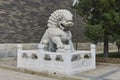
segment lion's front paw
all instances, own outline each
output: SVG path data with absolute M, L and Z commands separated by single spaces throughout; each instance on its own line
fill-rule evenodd
M 64 52 L 66 50 L 64 49 L 57 49 L 56 53 L 57 52 Z
M 64 52 L 64 46 L 63 45 L 59 45 L 57 48 L 57 52 Z

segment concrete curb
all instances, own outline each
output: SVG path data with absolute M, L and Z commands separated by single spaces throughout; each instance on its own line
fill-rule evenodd
M 100 62 L 98 63 L 97 61 L 97 65 L 101 65 L 108 66 L 119 66 L 120 68 L 120 64 L 117 64 L 113 63 L 115 64 L 111 63 L 104 63 Z
M 60 75 L 54 74 L 45 73 L 41 72 L 37 72 L 25 69 L 23 69 L 15 67 L 8 66 L 4 65 L 0 65 L 0 68 L 3 69 L 15 71 L 19 72 L 26 73 L 30 74 L 35 75 L 46 77 L 57 79 L 62 80 L 87 80 L 85 79 L 80 79 L 79 77 L 73 76 Z

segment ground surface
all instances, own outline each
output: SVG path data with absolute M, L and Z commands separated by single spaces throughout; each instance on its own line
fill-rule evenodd
M 97 64 L 97 68 L 93 70 L 81 73 L 82 74 L 75 74 L 75 76 L 81 77 L 85 78 L 89 80 L 120 80 L 120 64 L 105 64 L 101 63 L 103 64 Z
M 0 80 L 56 80 L 58 79 L 54 79 L 40 76 L 28 74 L 14 71 L 2 69 L 0 69 Z
M 120 64 L 115 64 L 101 63 L 97 63 L 97 65 L 96 69 L 90 71 L 84 72 L 78 74 L 72 75 L 78 77 L 84 80 L 120 80 Z M 0 80 L 56 80 L 54 79 L 45 77 L 33 75 L 19 72 L 17 72 L 9 70 L 1 69 L 0 67 Z M 16 67 L 16 59 L 10 58 L 12 59 L 0 59 L 0 65 L 11 67 Z

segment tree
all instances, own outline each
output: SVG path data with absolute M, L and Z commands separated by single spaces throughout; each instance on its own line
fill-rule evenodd
M 116 42 L 116 44 L 118 48 L 118 54 L 120 51 L 120 40 L 119 38 Z
M 103 40 L 103 32 L 104 32 L 102 28 L 102 25 L 98 24 L 99 25 L 86 25 L 85 27 L 86 31 L 85 29 L 85 34 L 88 38 L 92 40 L 93 43 L 97 45 L 97 43 Z
M 86 24 L 91 25 L 98 25 L 100 24 L 102 26 L 102 30 L 104 35 L 102 36 L 104 40 L 104 57 L 108 57 L 108 43 L 110 39 L 110 36 L 114 34 L 119 34 L 120 36 L 120 30 L 119 28 L 120 24 L 119 20 L 120 22 L 120 0 L 79 0 L 79 4 L 74 6 L 75 10 L 76 9 L 78 13 L 79 14 L 83 17 L 83 21 L 84 20 Z M 99 41 L 99 38 L 95 39 Z M 91 38 L 90 36 L 89 38 Z

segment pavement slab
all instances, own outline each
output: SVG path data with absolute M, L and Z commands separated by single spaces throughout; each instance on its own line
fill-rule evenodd
M 55 79 L 46 77 L 40 76 L 29 74 L 18 72 L 9 70 L 1 69 L 0 70 L 0 80 L 57 80 L 59 79 Z
M 120 64 L 113 64 L 115 65 L 111 64 L 97 64 L 97 65 L 96 69 L 84 72 L 76 74 L 73 76 L 82 77 L 89 80 L 120 80 Z
M 97 68 L 89 71 L 88 71 L 80 73 L 73 75 L 71 76 L 78 77 L 79 79 L 86 80 L 120 80 L 120 64 L 116 64 L 102 63 L 97 63 L 96 67 Z M 8 70 L 0 69 L 0 80 L 58 80 L 56 79 L 49 78 L 47 77 L 42 77 L 40 74 L 40 76 L 29 74 L 19 72 L 11 71 L 10 71 L 11 69 Z M 11 68 L 9 67 L 17 68 L 16 65 L 17 63 L 16 58 L 6 58 L 8 59 L 3 58 L 5 59 L 0 59 L 0 65 L 5 66 Z M 60 80 L 61 80 L 61 78 L 57 78 Z M 66 80 L 65 78 L 64 80 Z M 68 78 L 67 80 L 69 80 Z

